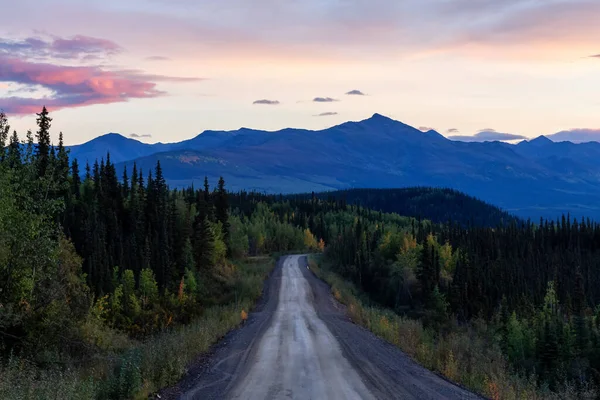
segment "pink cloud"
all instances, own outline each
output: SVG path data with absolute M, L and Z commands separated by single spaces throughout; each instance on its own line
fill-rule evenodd
M 156 88 L 157 82 L 185 82 L 198 81 L 198 78 L 182 78 L 157 75 L 151 75 L 135 70 L 104 70 L 98 67 L 84 66 L 73 67 L 26 61 L 13 58 L 4 57 L 0 55 L 0 82 L 13 82 L 29 86 L 40 86 L 51 91 L 52 95 L 41 98 L 17 97 L 8 97 L 0 98 L 0 108 L 8 114 L 22 115 L 37 112 L 44 105 L 53 111 L 96 104 L 105 104 L 123 102 L 136 98 L 153 98 L 167 94 Z

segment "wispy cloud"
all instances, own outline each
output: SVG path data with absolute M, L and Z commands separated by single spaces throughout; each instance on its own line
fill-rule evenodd
M 170 60 L 170 58 L 165 56 L 150 56 L 145 58 L 147 59 L 145 60 L 152 61 L 166 61 Z
M 312 60 L 317 56 L 356 61 L 358 53 L 364 59 L 428 55 L 441 52 L 460 53 L 488 59 L 490 54 L 500 58 L 518 55 L 535 58 L 542 54 L 561 59 L 567 53 L 581 55 L 595 53 L 600 29 L 597 19 L 600 3 L 592 0 L 555 0 L 547 1 L 521 0 L 434 0 L 430 2 L 415 0 L 396 1 L 388 0 L 306 1 L 228 0 L 213 2 L 186 0 L 140 0 L 128 2 L 127 11 L 118 6 L 119 0 L 105 0 L 101 2 L 78 2 L 70 0 L 55 0 L 58 6 L 47 9 L 34 8 L 34 0 L 19 0 L 10 5 L 13 17 L 4 22 L 5 30 L 16 31 L 27 22 L 50 29 L 58 29 L 71 23 L 79 29 L 89 26 L 89 32 L 110 32 L 111 37 L 128 36 L 127 45 L 134 46 L 136 42 L 149 47 L 150 38 L 155 47 L 188 55 L 190 51 L 207 51 L 221 54 L 250 56 L 257 59 L 262 56 Z M 136 30 L 130 29 L 134 17 Z M 269 30 L 260 29 L 269 26 Z
M 257 100 L 253 102 L 253 104 L 258 105 L 278 105 L 281 103 L 277 100 L 260 99 L 262 100 Z
M 329 97 L 315 97 L 313 100 L 313 102 L 326 103 L 331 102 L 335 102 L 339 100 Z
M 4 55 L 16 58 L 31 60 L 60 59 L 91 61 L 120 53 L 124 50 L 117 44 L 109 40 L 81 35 L 77 35 L 69 38 L 53 37 L 47 38 L 33 37 L 12 40 L 0 38 L 0 55 Z
M 346 95 L 350 95 L 365 96 L 365 95 L 366 94 L 359 90 L 352 90 L 348 92 L 347 91 Z
M 338 115 L 338 112 L 325 112 L 321 113 L 313 116 L 318 117 L 333 116 Z
M 0 55 L 0 82 L 12 82 L 22 85 L 26 88 L 36 87 L 52 93 L 41 97 L 25 97 L 13 96 L 0 98 L 0 109 L 4 109 L 7 114 L 29 114 L 38 112 L 44 104 L 52 111 L 89 105 L 123 102 L 136 98 L 151 98 L 161 96 L 166 93 L 156 88 L 157 82 L 191 82 L 201 80 L 196 78 L 185 78 L 146 74 L 137 70 L 109 70 L 91 66 L 67 66 L 21 60 Z
M 456 128 L 449 128 L 451 129 L 447 129 L 446 133 L 457 133 L 460 131 Z
M 467 135 L 460 135 L 448 136 L 448 139 L 458 141 L 473 142 L 496 141 L 503 141 L 522 140 L 527 139 L 526 137 L 518 134 L 504 133 L 491 129 L 485 129 L 479 131 L 474 135 L 471 136 Z
M 556 142 L 565 141 L 570 141 L 574 143 L 578 143 L 596 141 L 600 141 L 600 129 L 572 129 L 570 130 L 562 131 L 551 135 L 547 135 L 548 138 Z
M 153 136 L 150 134 L 137 134 L 133 133 L 129 135 L 129 137 L 134 138 L 150 138 Z
M 600 54 L 597 54 L 595 55 L 588 56 L 591 58 L 600 58 Z

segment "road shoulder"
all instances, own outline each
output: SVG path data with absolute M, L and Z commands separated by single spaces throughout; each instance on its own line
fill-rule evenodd
M 277 307 L 284 256 L 277 261 L 276 266 L 264 283 L 262 296 L 253 311 L 249 313 L 247 321 L 240 327 L 231 331 L 211 348 L 209 352 L 199 357 L 189 368 L 183 379 L 175 386 L 165 389 L 159 393 L 160 399 L 200 399 L 205 400 L 222 399 L 229 390 L 242 370 L 246 360 L 252 356 L 252 352 L 256 347 L 254 342 L 260 339 L 268 327 Z
M 300 262 L 304 276 L 312 288 L 314 305 L 318 315 L 338 341 L 343 351 L 344 355 L 359 373 L 370 390 L 377 398 L 386 399 L 398 398 L 407 399 L 479 399 L 480 397 L 466 390 L 455 385 L 418 364 L 395 346 L 385 341 L 362 327 L 355 324 L 346 316 L 344 306 L 337 302 L 332 296 L 330 286 L 315 275 L 307 268 L 308 262 L 307 257 L 301 257 Z

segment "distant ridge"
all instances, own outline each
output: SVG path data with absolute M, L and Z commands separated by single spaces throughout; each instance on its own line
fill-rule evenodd
M 536 218 L 541 216 L 553 218 L 563 213 L 600 218 L 600 142 L 577 144 L 565 142 L 556 143 L 543 136 L 514 145 L 498 142 L 453 142 L 431 129 L 427 133 L 378 113 L 364 120 L 347 122 L 322 130 L 283 129 L 278 131 L 263 131 L 244 128 L 233 131 L 207 131 L 191 139 L 177 143 L 146 144 L 114 134 L 106 135 L 70 149 L 73 157 L 90 162 L 105 156 L 108 150 L 119 169 L 132 167 L 134 161 L 146 171 L 155 167 L 157 161 L 161 162 L 165 178 L 174 186 L 201 185 L 205 175 L 214 181 L 222 175 L 232 190 L 254 190 L 269 193 L 291 193 L 359 188 L 396 188 L 418 186 L 445 187 L 462 191 L 520 216 Z
M 373 210 L 430 220 L 435 223 L 442 223 L 453 222 L 465 226 L 478 226 L 495 227 L 509 223 L 519 221 L 516 217 L 497 207 L 455 190 L 446 188 L 413 187 L 398 189 L 354 189 L 317 193 L 317 198 L 325 199 L 335 198 L 337 200 L 343 200 L 349 205 L 357 204 Z M 290 195 L 290 197 L 310 198 L 311 194 Z

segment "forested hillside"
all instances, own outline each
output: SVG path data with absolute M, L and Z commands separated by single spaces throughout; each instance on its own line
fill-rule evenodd
M 206 174 L 213 182 L 223 175 L 230 189 L 265 192 L 272 194 L 345 190 L 352 188 L 395 188 L 421 186 L 452 188 L 496 205 L 524 219 L 556 218 L 562 215 L 600 217 L 600 181 L 598 177 L 600 147 L 598 143 L 557 143 L 541 138 L 515 145 L 498 142 L 462 142 L 449 140 L 435 131 L 422 132 L 417 128 L 375 113 L 371 118 L 360 121 L 350 121 L 318 131 L 288 128 L 273 132 L 242 128 L 234 131 L 207 131 L 192 139 L 177 143 L 123 145 L 129 140 L 117 135 L 107 135 L 73 148 L 74 154 L 84 162 L 94 154 L 99 158 L 105 155 L 105 148 L 114 148 L 118 174 L 125 166 L 131 170 L 134 161 L 145 170 L 152 169 L 160 159 L 166 180 L 173 187 L 184 188 L 193 184 L 200 186 Z
M 385 214 L 356 206 L 346 206 L 341 202 L 315 199 L 290 200 L 290 205 L 315 235 L 326 241 L 325 258 L 334 272 L 350 281 L 374 303 L 421 320 L 426 331 L 416 335 L 412 329 L 407 337 L 395 337 L 397 341 L 413 339 L 418 343 L 401 343 L 421 362 L 476 390 L 495 398 L 530 398 L 534 396 L 568 398 L 593 398 L 597 395 L 598 373 L 600 366 L 600 245 L 600 225 L 587 220 L 575 221 L 563 217 L 560 221 L 542 221 L 537 225 L 516 221 L 494 228 L 431 223 L 391 214 Z M 386 319 L 374 321 L 366 319 L 364 324 L 371 329 L 390 329 Z M 364 314 L 358 313 L 357 320 L 366 318 Z
M 491 205 L 473 197 L 452 189 L 446 189 L 423 187 L 414 187 L 398 189 L 354 189 L 317 193 L 316 196 L 320 199 L 326 200 L 331 198 L 342 200 L 351 205 L 356 204 L 369 209 L 408 216 L 420 219 L 426 219 L 439 223 L 455 222 L 465 226 L 470 225 L 492 227 L 505 224 L 515 220 L 515 217 L 495 206 Z M 306 199 L 313 194 L 300 195 Z
M 273 263 L 269 258 L 248 257 L 295 250 L 316 250 L 318 245 L 313 236 L 298 225 L 280 221 L 265 204 L 253 204 L 243 213 L 229 207 L 229 197 L 222 178 L 213 190 L 207 181 L 200 189 L 170 190 L 165 183 L 159 163 L 150 171 L 133 170 L 118 177 L 109 154 L 91 165 L 79 165 L 76 159 L 71 161 L 61 141 L 54 147 L 50 142 L 51 119 L 45 108 L 38 116 L 37 133 L 28 132 L 23 143 L 10 129 L 4 115 L 0 113 L 0 398 L 47 398 L 58 390 L 62 398 L 127 398 L 154 391 L 179 379 L 190 361 L 217 339 L 244 319 L 261 292 L 262 282 Z
M 89 166 L 70 159 L 61 141 L 54 147 L 50 142 L 51 120 L 45 108 L 38 116 L 37 133 L 28 132 L 23 144 L 2 115 L 0 124 L 0 398 L 47 398 L 58 391 L 65 398 L 94 398 L 105 399 L 143 397 L 177 381 L 197 354 L 247 317 L 272 263 L 261 255 L 292 251 L 323 252 L 324 268 L 353 285 L 351 293 L 360 298 L 365 308 L 347 307 L 355 320 L 399 345 L 421 363 L 491 398 L 597 397 L 600 362 L 600 225 L 588 220 L 523 222 L 481 203 L 452 192 L 404 191 L 397 210 L 431 218 L 436 222 L 371 209 L 331 195 L 283 197 L 243 192 L 229 193 L 222 178 L 213 190 L 207 180 L 202 188 L 170 189 L 165 182 L 159 161 L 152 170 L 140 170 L 137 165 L 119 177 L 109 155 Z M 375 209 L 392 206 L 359 192 Z M 394 312 L 373 314 L 380 307 Z M 484 209 L 493 211 L 487 220 Z

